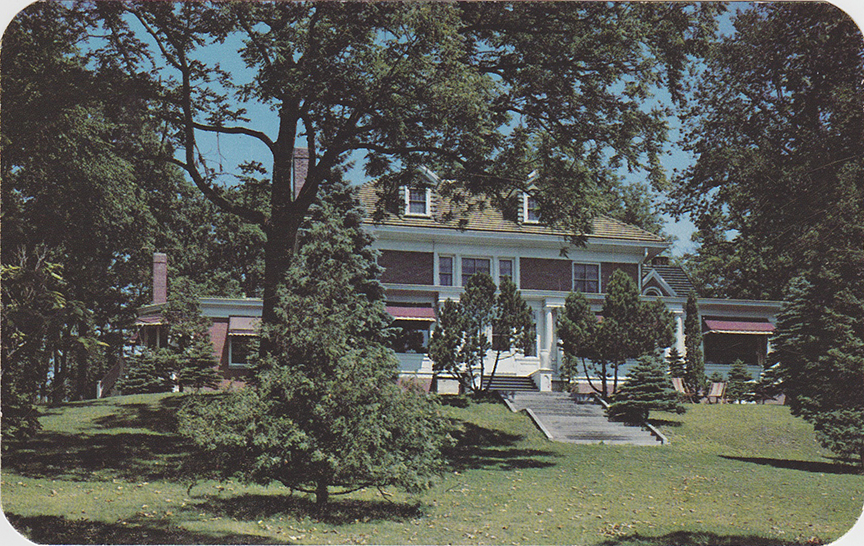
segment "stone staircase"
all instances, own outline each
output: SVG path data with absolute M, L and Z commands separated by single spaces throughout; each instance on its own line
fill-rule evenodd
M 595 401 L 578 402 L 574 394 L 558 392 L 536 392 L 523 392 L 501 393 L 513 411 L 530 410 L 529 414 L 549 438 L 556 441 L 583 444 L 661 445 L 660 440 L 650 432 L 641 427 L 610 421 L 606 418 L 603 407 Z
M 494 375 L 491 379 L 491 386 L 490 383 L 490 376 L 483 376 L 482 381 L 482 385 L 484 389 L 489 385 L 489 390 L 504 392 L 539 392 L 534 382 L 530 377 L 518 376 Z

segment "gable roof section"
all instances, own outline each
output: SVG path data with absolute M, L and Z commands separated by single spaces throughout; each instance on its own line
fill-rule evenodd
M 463 229 L 470 231 L 552 235 L 566 237 L 573 234 L 536 224 L 527 224 L 506 220 L 501 212 L 488 205 L 484 210 L 473 210 L 466 215 L 467 224 Z M 588 237 L 642 242 L 654 244 L 666 244 L 666 239 L 642 229 L 605 216 L 599 216 L 593 220 L 593 231 Z M 391 226 L 420 227 L 446 229 L 460 229 L 459 218 L 448 221 L 442 220 L 442 211 L 449 209 L 445 201 L 432 189 L 431 217 L 411 216 L 398 216 L 388 213 L 382 225 Z M 373 183 L 369 182 L 360 187 L 359 197 L 371 217 L 378 201 L 378 197 Z M 366 222 L 372 224 L 372 220 L 367 218 Z
M 686 298 L 690 291 L 694 289 L 694 285 L 683 268 L 677 265 L 650 265 L 643 279 L 643 283 L 655 272 L 675 293 L 675 295 Z

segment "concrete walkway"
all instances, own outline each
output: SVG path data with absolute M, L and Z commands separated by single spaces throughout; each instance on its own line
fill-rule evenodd
M 610 421 L 606 418 L 603 407 L 595 402 L 577 403 L 573 394 L 558 392 L 503 392 L 502 394 L 515 412 L 527 409 L 538 425 L 550 439 L 562 442 L 590 444 L 661 445 L 660 441 L 652 434 L 638 426 L 632 426 Z

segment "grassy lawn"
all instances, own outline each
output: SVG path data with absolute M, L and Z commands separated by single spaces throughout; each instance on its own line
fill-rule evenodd
M 291 543 L 508 544 L 797 544 L 831 542 L 852 527 L 864 504 L 864 477 L 829 457 L 815 442 L 811 427 L 781 406 L 690 405 L 687 415 L 657 414 L 657 422 L 673 443 L 660 447 L 570 445 L 548 442 L 523 415 L 510 413 L 501 403 L 451 404 L 443 408 L 457 426 L 458 445 L 449 452 L 453 466 L 434 489 L 414 497 L 390 490 L 385 498 L 375 489 L 335 498 L 326 513 L 316 512 L 310 498 L 276 487 L 266 488 L 235 483 L 185 482 L 181 465 L 193 459 L 191 446 L 173 432 L 173 417 L 182 395 L 140 395 L 65 405 L 48 411 L 42 419 L 44 430 L 36 439 L 5 454 L 2 463 L 2 507 L 9 520 L 32 541 L 43 543 Z

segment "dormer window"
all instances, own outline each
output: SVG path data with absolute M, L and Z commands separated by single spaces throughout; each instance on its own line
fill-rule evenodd
M 539 203 L 537 198 L 527 193 L 523 193 L 523 218 L 525 223 L 540 223 Z
M 412 216 L 429 216 L 431 207 L 431 191 L 427 188 L 405 188 L 405 214 Z

